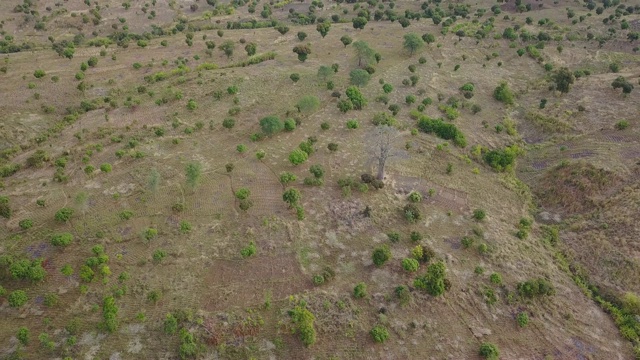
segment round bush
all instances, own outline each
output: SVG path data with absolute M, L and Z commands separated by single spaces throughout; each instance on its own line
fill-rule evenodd
M 375 249 L 372 256 L 374 264 L 377 266 L 381 266 L 388 261 L 388 260 L 391 256 L 391 252 L 389 248 L 387 246 L 383 246 Z
M 416 259 L 410 258 L 404 258 L 402 262 L 402 266 L 405 271 L 410 272 L 415 272 L 417 271 L 419 267 L 419 263 Z
M 7 297 L 10 306 L 15 308 L 23 306 L 28 301 L 28 297 L 26 293 L 24 291 L 20 290 L 15 290 Z
M 367 294 L 366 284 L 363 282 L 361 282 L 354 287 L 354 289 L 353 293 L 355 298 L 364 298 Z
M 499 352 L 497 346 L 491 343 L 484 342 L 480 347 L 479 354 L 486 359 L 491 360 L 498 360 L 499 356 Z
M 416 203 L 422 201 L 422 196 L 419 192 L 413 191 L 408 196 L 409 201 Z
M 389 337 L 389 333 L 387 329 L 382 325 L 378 325 L 371 329 L 370 334 L 375 342 L 378 343 L 384 343 Z

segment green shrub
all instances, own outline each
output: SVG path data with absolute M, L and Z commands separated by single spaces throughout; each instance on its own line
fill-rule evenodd
M 415 203 L 411 203 L 406 205 L 405 205 L 403 209 L 403 213 L 405 217 L 410 223 L 414 223 L 421 219 L 422 217 L 421 212 L 417 205 L 413 204 Z
M 24 346 L 27 346 L 29 341 L 29 330 L 25 327 L 20 327 L 16 334 L 16 337 L 20 343 L 21 344 Z
M 400 239 L 400 234 L 396 232 L 388 232 L 387 235 L 390 241 L 394 243 L 399 241 Z
M 56 221 L 63 222 L 68 222 L 73 214 L 74 210 L 69 208 L 63 207 L 65 208 L 62 208 L 56 212 L 54 217 Z
M 498 360 L 499 358 L 499 352 L 497 346 L 491 343 L 485 342 L 483 343 L 482 343 L 480 347 L 479 354 L 484 358 L 488 360 Z
M 284 130 L 289 132 L 295 130 L 296 128 L 296 123 L 294 119 L 290 118 L 289 118 L 285 120 L 283 126 L 284 124 Z
M 65 264 L 60 270 L 62 274 L 68 277 L 69 276 L 73 275 L 73 269 L 69 264 Z
M 422 201 L 422 194 L 418 192 L 414 191 L 412 191 L 409 195 L 408 197 L 409 201 L 416 203 Z
M 241 249 L 240 253 L 243 258 L 247 258 L 252 256 L 256 254 L 257 250 L 257 249 L 254 242 L 252 241 L 250 241 L 249 245 Z
M 371 329 L 370 334 L 375 342 L 378 343 L 384 343 L 389 337 L 389 333 L 387 329 L 382 325 L 378 325 Z
M 36 260 L 30 261 L 26 259 L 21 259 L 13 262 L 9 267 L 9 271 L 14 279 L 23 279 L 29 280 L 33 282 L 38 282 L 43 280 L 46 275 L 46 272 L 43 267 L 40 260 Z
M 19 222 L 19 227 L 24 230 L 30 229 L 33 225 L 33 221 L 30 219 L 24 219 Z
M 466 140 L 464 136 L 460 130 L 453 124 L 449 123 L 445 123 L 442 119 L 432 119 L 425 116 L 420 116 L 418 122 L 418 128 L 422 131 L 426 133 L 435 133 L 439 137 L 446 140 L 452 140 L 454 144 L 460 147 L 466 147 Z
M 297 177 L 292 173 L 288 172 L 281 172 L 279 176 L 280 183 L 284 185 L 285 186 L 292 182 L 296 181 Z
M 474 242 L 474 239 L 475 238 L 466 236 L 462 238 L 461 241 L 462 246 L 466 249 L 472 246 Z
M 263 132 L 267 135 L 271 135 L 279 132 L 284 129 L 284 125 L 282 121 L 276 116 L 268 116 L 261 119 L 260 122 L 260 126 Z
M 430 265 L 427 269 L 427 273 L 421 277 L 416 278 L 414 282 L 414 286 L 419 289 L 424 290 L 433 296 L 438 296 L 444 293 L 447 287 L 445 280 L 445 276 L 446 268 L 443 262 L 440 261 Z
M 521 229 L 520 229 L 515 233 L 516 237 L 522 240 L 527 238 L 529 234 L 529 232 L 527 229 L 523 228 Z
M 38 78 L 38 79 L 43 77 L 47 75 L 46 74 L 44 70 L 39 69 L 34 71 L 34 77 Z
M 7 299 L 10 306 L 15 308 L 20 307 L 27 303 L 29 299 L 25 291 L 20 290 L 16 290 L 12 292 L 11 292 Z
M 367 288 L 365 283 L 363 282 L 359 282 L 354 288 L 353 292 L 353 296 L 358 299 L 363 298 L 367 296 Z
M 118 215 L 121 220 L 128 220 L 132 218 L 134 214 L 132 211 L 128 210 L 124 210 L 118 214 Z
M 312 345 L 316 342 L 316 331 L 314 327 L 315 316 L 306 308 L 306 303 L 302 301 L 292 309 L 288 313 L 291 318 L 293 323 L 297 325 L 297 331 L 303 344 L 308 347 Z
M 372 256 L 373 262 L 378 267 L 383 265 L 388 261 L 391 256 L 391 252 L 388 246 L 384 245 L 383 246 L 375 249 Z
M 618 130 L 623 130 L 629 127 L 629 122 L 625 120 L 620 120 L 615 124 L 615 128 Z
M 294 165 L 298 165 L 304 162 L 308 159 L 308 153 L 300 149 L 295 149 L 290 153 L 289 157 L 289 161 Z
M 541 278 L 537 278 L 539 279 L 528 280 L 524 282 L 518 283 L 516 287 L 519 294 L 520 295 L 527 298 L 532 298 L 542 296 L 550 296 L 555 294 L 555 290 L 552 285 L 548 280 Z
M 180 232 L 184 234 L 189 233 L 192 229 L 192 225 L 188 221 L 184 221 L 184 220 L 180 222 Z
M 411 299 L 411 295 L 410 291 L 408 287 L 404 285 L 402 285 L 397 287 L 393 290 L 396 296 L 400 301 L 400 305 L 405 305 L 409 303 Z
M 289 204 L 290 207 L 295 207 L 293 206 L 297 205 L 301 198 L 301 194 L 300 193 L 297 189 L 293 188 L 286 190 L 283 194 L 283 201 L 284 201 Z
M 511 146 L 508 146 L 503 149 L 492 150 L 485 153 L 483 156 L 484 161 L 493 168 L 498 171 L 503 171 L 507 170 L 511 168 L 515 162 L 516 158 L 521 151 L 519 147 L 515 144 Z
M 59 302 L 59 298 L 56 294 L 52 293 L 48 293 L 50 294 L 46 294 L 44 298 L 44 302 L 45 306 L 51 307 L 56 306 Z
M 481 209 L 475 209 L 473 213 L 473 218 L 478 221 L 481 221 L 485 219 L 486 218 L 486 214 L 485 210 Z
M 112 171 L 112 165 L 108 163 L 104 163 L 100 165 L 100 170 L 103 172 L 108 173 Z
M 176 333 L 178 328 L 178 322 L 177 318 L 170 313 L 168 313 L 165 318 L 163 326 L 165 334 L 172 335 Z
M 410 237 L 411 241 L 416 242 L 420 241 L 423 238 L 421 233 L 417 231 L 413 231 L 410 233 Z
M 158 234 L 158 230 L 154 228 L 148 228 L 144 231 L 143 235 L 145 239 L 146 240 L 148 241 L 154 239 Z
M 73 235 L 69 233 L 62 233 L 58 234 L 54 234 L 51 238 L 51 244 L 58 247 L 65 247 L 69 245 L 73 240 Z
M 517 314 L 516 319 L 518 324 L 521 328 L 526 327 L 526 326 L 529 322 L 529 317 L 527 313 L 525 312 L 521 312 Z
M 404 258 L 402 262 L 402 266 L 405 271 L 410 272 L 416 272 L 419 268 L 419 262 L 416 260 L 412 258 Z
M 104 321 L 102 324 L 105 330 L 111 333 L 115 332 L 118 328 L 118 322 L 117 317 L 118 309 L 115 303 L 115 299 L 111 296 L 106 296 L 103 301 L 103 317 Z
M 346 124 L 347 129 L 356 129 L 359 127 L 359 123 L 356 119 L 352 119 L 347 121 Z
M 498 273 L 492 273 L 489 278 L 491 283 L 495 284 L 496 285 L 501 285 L 502 283 L 502 278 L 500 274 Z
M 159 249 L 153 252 L 152 258 L 154 263 L 159 263 L 167 256 L 167 252 L 165 250 Z
M 512 105 L 514 102 L 514 96 L 512 92 L 509 88 L 507 83 L 505 82 L 501 82 L 498 87 L 496 87 L 493 94 L 495 99 L 508 105 Z

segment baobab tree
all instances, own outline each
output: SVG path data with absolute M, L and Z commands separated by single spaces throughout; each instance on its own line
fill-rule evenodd
M 372 141 L 371 155 L 377 163 L 377 174 L 376 178 L 383 181 L 385 173 L 385 169 L 388 159 L 401 155 L 401 152 L 393 147 L 394 141 L 398 138 L 399 134 L 398 130 L 396 128 L 385 125 L 380 125 L 375 128 Z

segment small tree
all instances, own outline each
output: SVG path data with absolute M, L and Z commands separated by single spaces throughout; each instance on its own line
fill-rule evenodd
M 367 71 L 360 69 L 355 69 L 350 72 L 350 81 L 352 85 L 355 85 L 359 87 L 366 86 L 367 84 L 370 80 L 371 76 Z
M 553 76 L 553 81 L 555 82 L 557 90 L 563 93 L 568 93 L 570 89 L 570 85 L 574 83 L 575 77 L 573 73 L 566 67 L 562 67 L 561 69 L 557 70 Z
M 290 183 L 294 182 L 297 178 L 293 173 L 287 172 L 282 172 L 279 177 L 280 183 L 284 186 L 286 186 Z
M 187 165 L 185 170 L 187 179 L 186 181 L 188 186 L 192 188 L 192 189 L 195 188 L 200 179 L 201 175 L 201 164 L 197 162 L 193 162 L 188 164 Z
M 356 29 L 364 29 L 364 28 L 368 22 L 368 20 L 364 17 L 362 17 L 358 16 L 352 20 L 353 27 Z
M 392 150 L 392 143 L 397 136 L 398 132 L 394 128 L 384 125 L 376 127 L 372 142 L 372 147 L 371 152 L 378 165 L 377 180 L 384 180 L 385 171 L 385 167 L 389 158 L 399 155 Z
M 377 267 L 384 265 L 388 260 L 391 256 L 391 252 L 388 246 L 384 245 L 383 246 L 375 249 L 372 256 L 373 262 Z
M 363 41 L 359 40 L 353 43 L 353 47 L 355 50 L 359 68 L 360 67 L 367 66 L 375 61 L 375 51 L 369 47 L 368 43 Z
M 322 81 L 326 81 L 328 80 L 333 76 L 334 72 L 329 66 L 320 66 L 317 73 L 318 79 L 319 77 Z
M 424 33 L 421 38 L 425 43 L 430 44 L 436 41 L 435 37 L 434 35 L 429 33 Z
M 507 83 L 505 82 L 501 82 L 498 87 L 496 87 L 493 94 L 495 99 L 504 103 L 508 105 L 512 105 L 514 102 L 514 96 L 512 92 L 509 88 Z
M 346 94 L 354 109 L 358 110 L 362 110 L 367 103 L 367 100 L 366 100 L 361 92 L 358 87 L 354 86 L 349 86 L 346 91 Z
M 437 296 L 442 294 L 445 292 L 446 288 L 445 276 L 446 268 L 443 262 L 439 261 L 439 262 L 432 264 L 428 267 L 427 272 L 424 276 L 416 278 L 414 282 L 414 286 L 419 289 L 426 290 L 430 295 Z
M 340 40 L 344 46 L 345 48 L 353 42 L 352 38 L 347 35 L 345 35 L 341 37 Z
M 296 188 L 292 188 L 287 190 L 283 193 L 283 201 L 290 205 L 288 206 L 291 208 L 298 204 L 301 199 L 301 195 L 299 191 Z
M 256 54 L 257 48 L 257 44 L 256 44 L 252 42 L 245 45 L 245 51 L 246 51 L 248 56 L 252 56 Z
M 304 41 L 306 39 L 307 35 L 306 33 L 301 31 L 297 33 L 297 37 L 300 41 Z
M 233 54 L 235 47 L 235 45 L 233 41 L 229 40 L 227 40 L 219 47 L 224 53 L 227 57 L 228 58 L 230 58 Z
M 311 50 L 309 46 L 307 45 L 298 45 L 293 48 L 293 52 L 297 54 L 298 56 L 298 60 L 302 62 L 304 62 L 307 58 L 310 53 L 311 55 Z
M 321 35 L 323 39 L 326 35 L 327 35 L 330 29 L 331 25 L 332 24 L 328 22 L 324 22 L 322 23 L 318 23 L 316 29 Z
M 634 86 L 623 77 L 619 76 L 612 82 L 611 86 L 615 89 L 622 88 L 624 94 L 628 94 L 632 92 Z
M 307 115 L 316 111 L 320 106 L 320 100 L 316 96 L 308 95 L 303 97 L 297 102 L 296 106 L 299 112 Z
M 294 73 L 290 74 L 290 79 L 295 83 L 297 83 L 300 79 L 300 75 L 297 73 Z
M 407 50 L 409 51 L 410 55 L 412 55 L 418 50 L 424 46 L 424 43 L 422 39 L 417 35 L 413 33 L 409 33 L 404 35 L 404 40 L 403 47 Z
M 283 130 L 284 126 L 281 120 L 277 116 L 273 115 L 272 116 L 268 116 L 260 120 L 260 126 L 263 132 L 267 135 L 272 135 L 279 132 Z

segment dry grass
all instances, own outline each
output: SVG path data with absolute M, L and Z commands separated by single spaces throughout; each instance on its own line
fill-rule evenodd
M 415 124 L 404 101 L 407 94 L 435 100 L 423 113 L 440 118 L 438 95 L 461 98 L 460 85 L 472 81 L 477 89 L 471 102 L 483 106 L 475 116 L 467 106 L 455 122 L 471 144 L 494 148 L 531 138 L 540 139 L 521 160 L 517 174 L 539 193 L 552 187 L 566 195 L 543 204 L 567 203 L 563 215 L 603 206 L 602 219 L 580 218 L 567 224 L 566 245 L 597 280 L 616 289 L 636 289 L 637 264 L 629 262 L 640 251 L 632 236 L 637 198 L 638 104 L 638 90 L 624 98 L 608 86 L 615 76 L 606 70 L 611 59 L 624 63 L 623 74 L 633 79 L 639 63 L 625 46 L 617 49 L 582 40 L 567 42 L 561 55 L 552 41 L 542 52 L 546 60 L 572 69 L 589 67 L 594 75 L 578 80 L 567 96 L 548 92 L 544 69 L 531 58 L 519 57 L 506 40 L 462 38 L 438 35 L 442 28 L 422 19 L 404 30 L 396 23 L 371 21 L 364 30 L 354 30 L 350 23 L 334 24 L 323 40 L 313 26 L 294 26 L 283 36 L 272 28 L 226 31 L 221 39 L 215 29 L 196 32 L 190 48 L 181 34 L 152 39 L 144 50 L 133 42 L 125 49 L 111 45 L 101 57 L 99 48 L 78 47 L 73 60 L 64 59 L 45 48 L 7 55 L 7 74 L 0 74 L 0 148 L 23 147 L 10 161 L 22 163 L 38 149 L 47 150 L 52 160 L 41 168 L 22 170 L 2 182 L 15 214 L 9 220 L 1 219 L 0 253 L 45 258 L 46 282 L 33 285 L 0 274 L 5 289 L 25 289 L 32 300 L 23 309 L 11 309 L 3 298 L 0 309 L 0 355 L 16 350 L 15 332 L 22 325 L 30 328 L 33 339 L 24 352 L 34 359 L 68 355 L 91 358 L 173 358 L 179 345 L 177 337 L 162 334 L 162 322 L 168 312 L 192 309 L 193 320 L 188 326 L 205 346 L 202 357 L 241 358 L 403 358 L 408 357 L 473 358 L 483 340 L 498 344 L 503 358 L 629 358 L 631 350 L 607 315 L 585 296 L 557 264 L 553 252 L 541 242 L 537 224 L 527 240 L 514 237 L 520 218 L 530 217 L 531 199 L 527 188 L 510 174 L 497 174 L 474 159 L 470 152 L 423 133 L 409 134 Z M 247 16 L 243 7 L 235 15 L 198 20 L 210 7 L 200 0 L 197 12 L 189 11 L 190 1 L 158 2 L 156 20 L 147 20 L 136 0 L 126 12 L 118 1 L 105 1 L 100 25 L 82 24 L 81 16 L 71 17 L 70 12 L 87 13 L 89 8 L 81 2 L 63 4 L 70 11 L 51 20 L 47 34 L 20 25 L 21 15 L 10 13 L 17 0 L 0 3 L 4 31 L 43 46 L 49 33 L 58 40 L 71 37 L 74 26 L 106 36 L 121 16 L 135 33 L 149 30 L 150 24 L 169 24 L 181 16 L 214 28 Z M 381 79 L 394 86 L 389 104 L 400 104 L 398 149 L 406 149 L 389 162 L 384 189 L 344 196 L 336 180 L 375 171 L 369 150 L 374 116 L 388 107 L 372 101 L 382 93 Z M 368 43 L 383 56 L 369 84 L 362 89 L 370 104 L 362 110 L 342 114 L 324 84 L 315 77 L 319 66 L 337 63 L 340 69 L 332 79 L 341 93 L 348 85 L 348 72 L 356 66 L 353 50 L 338 41 L 345 34 Z M 414 278 L 399 265 L 415 245 L 409 239 L 410 231 L 421 231 L 427 244 L 446 264 L 452 289 L 437 299 L 413 289 L 410 304 L 401 306 L 393 293 L 397 285 L 412 285 Z M 607 174 L 618 187 L 584 185 L 591 202 L 572 202 L 577 193 L 564 183 L 576 166 L 544 173 L 565 158 L 589 161 L 579 168 Z M 291 332 L 289 296 L 306 299 L 315 316 L 319 342 L 307 350 Z M 97 243 L 105 246 L 113 276 L 90 283 L 84 295 L 77 272 Z M 116 299 L 120 331 L 107 335 L 97 332 L 103 297 L 123 286 L 116 279 L 124 270 L 130 274 L 125 295 Z M 535 301 L 511 300 L 517 282 L 546 276 L 555 285 L 557 296 Z M 298 129 L 252 143 L 248 136 L 259 131 L 258 120 L 270 114 L 300 118 Z M 279 172 L 295 172 L 307 218 L 300 222 L 282 200 Z M 248 67 L 196 71 L 198 65 L 207 62 L 223 66 L 247 59 L 240 38 L 258 44 L 258 53 L 276 52 L 276 59 Z M 99 105 L 39 145 L 30 141 L 60 120 L 68 107 L 77 107 L 83 99 Z M 411 57 L 401 50 L 400 38 L 405 31 L 437 34 L 437 41 Z M 566 35 L 570 23 L 562 14 L 565 4 L 545 4 L 533 17 L 550 17 L 560 25 L 544 31 Z M 401 211 L 410 190 L 423 193 L 422 220 L 409 225 Z M 289 152 L 311 136 L 317 137 L 316 151 L 305 164 L 295 167 L 287 159 Z M 492 92 L 500 80 L 507 80 L 517 96 L 517 105 L 507 108 L 493 100 Z M 295 112 L 294 105 L 302 95 L 317 95 L 323 106 L 308 117 Z M 291 49 L 299 43 L 295 33 L 306 30 L 313 53 L 301 64 Z M 236 51 L 230 60 L 216 47 L 211 58 L 205 54 L 205 35 L 219 46 L 225 39 L 236 42 Z M 64 354 L 65 327 L 75 317 L 80 319 L 79 343 Z M 80 93 L 74 75 L 91 55 L 100 58 L 97 67 L 86 70 L 87 91 Z M 311 164 L 321 164 L 326 170 L 323 187 L 303 186 Z M 190 71 L 151 84 L 144 77 L 175 70 L 178 58 L 186 59 Z M 185 165 L 195 160 L 202 165 L 202 177 L 195 189 L 186 186 Z M 368 332 L 377 323 L 385 323 L 392 337 L 385 345 L 373 345 Z M 63 251 L 48 244 L 50 234 L 71 231 L 77 240 Z M 372 264 L 371 251 L 384 243 L 391 247 L 392 258 L 380 269 Z M 67 183 L 52 182 L 55 158 L 67 156 Z M 233 192 L 242 186 L 250 189 L 253 208 L 242 212 Z M 491 250 L 486 254 L 460 246 L 462 236 L 475 236 Z M 335 279 L 317 288 L 311 278 L 329 265 L 336 273 Z M 59 345 L 54 354 L 38 346 L 37 337 L 40 332 L 48 332 Z M 69 224 L 55 223 L 53 215 L 62 205 L 76 209 Z M 532 14 L 512 14 L 514 22 L 496 17 L 496 34 Z M 521 134 L 496 133 L 494 126 L 512 118 Z M 113 164 L 113 173 L 84 174 L 85 165 Z M 161 105 L 154 103 L 170 89 L 180 89 L 183 98 Z M 350 295 L 358 282 L 367 283 L 369 297 L 357 300 Z M 231 108 L 240 107 L 232 130 L 220 126 Z M 58 292 L 61 304 L 50 309 L 42 304 L 44 294 Z M 527 310 L 532 323 L 525 329 L 517 328 L 515 314 Z M 242 260 L 240 250 L 252 241 L 257 245 L 257 256 Z M 413 63 L 420 82 L 414 87 L 402 85 Z M 621 117 L 630 120 L 631 128 L 624 131 L 609 130 Z M 534 111 L 554 126 L 526 124 Z M 158 229 L 159 236 L 147 243 L 141 235 L 149 226 Z M 488 306 L 483 293 L 489 287 L 495 291 L 498 302 Z M 336 14 L 349 7 L 325 4 L 324 15 Z M 65 263 L 73 266 L 77 274 L 67 278 L 58 271 Z M 417 3 L 399 2 L 397 12 L 420 9 Z M 480 224 L 470 217 L 479 207 L 489 214 Z M 502 274 L 503 286 L 492 285 L 488 278 L 493 271 Z M 26 217 L 34 220 L 34 228 L 22 231 L 17 223 Z M 159 185 L 152 190 L 148 180 L 153 169 L 159 173 Z M 399 231 L 402 240 L 390 244 L 386 232 Z M 578 28 L 601 27 L 599 20 L 588 19 Z M 168 256 L 158 264 L 151 257 L 161 248 Z M 348 119 L 358 119 L 360 129 L 346 130 Z M 180 233 L 181 220 L 193 224 L 190 233 Z M 133 211 L 133 219 L 123 220 L 117 215 L 124 210 Z M 36 6 L 41 13 L 54 2 L 41 0 Z M 34 79 L 33 70 L 45 69 L 47 77 Z M 273 13 L 281 19 L 295 3 Z M 550 99 L 545 110 L 536 108 L 542 97 Z M 153 290 L 161 296 L 155 304 L 147 299 Z M 238 85 L 238 95 L 227 95 L 226 88 Z M 186 109 L 188 99 L 197 101 L 197 110 Z M 331 141 L 340 145 L 334 154 L 326 148 Z M 264 149 L 267 156 L 260 162 L 253 154 Z M 238 143 L 248 146 L 244 155 L 235 151 Z M 171 210 L 175 203 L 185 204 L 182 213 Z M 289 74 L 300 73 L 300 81 L 293 85 Z M 56 107 L 51 114 L 43 114 L 43 105 Z M 157 127 L 165 128 L 164 137 L 153 134 Z M 608 223 L 609 229 L 593 227 L 596 222 Z M 46 207 L 37 206 L 35 199 L 46 199 Z M 141 103 L 125 107 L 128 97 Z M 495 3 L 487 0 L 477 5 L 488 8 Z M 321 122 L 329 122 L 330 130 L 320 130 Z M 115 152 L 124 148 L 127 154 L 118 159 Z M 231 174 L 224 169 L 227 163 L 235 164 Z M 473 272 L 479 265 L 486 271 L 481 275 Z M 367 205 L 372 217 L 361 215 Z M 604 254 L 592 260 L 588 253 Z M 146 155 L 133 159 L 136 150 Z M 135 318 L 144 311 L 146 321 Z

